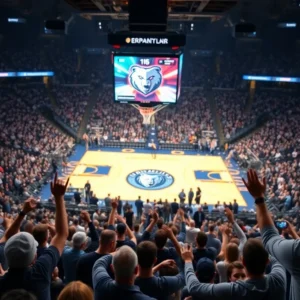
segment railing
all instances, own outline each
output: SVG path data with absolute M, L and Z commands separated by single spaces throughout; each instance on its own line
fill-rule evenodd
M 130 142 L 110 141 L 104 141 L 101 145 L 101 146 L 111 148 L 131 149 L 135 149 L 136 148 L 141 149 L 145 149 L 146 145 L 146 142 Z M 165 143 L 160 143 L 158 147 L 162 150 L 195 150 L 195 145 L 186 143 L 186 144 L 183 143 L 179 144 Z

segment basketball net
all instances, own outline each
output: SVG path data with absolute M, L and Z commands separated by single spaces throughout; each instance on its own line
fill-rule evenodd
M 143 124 L 146 125 L 154 124 L 154 118 L 152 118 L 154 114 L 158 112 L 160 110 L 166 107 L 168 105 L 159 105 L 152 107 L 143 107 L 138 104 L 130 104 L 139 111 L 143 118 Z

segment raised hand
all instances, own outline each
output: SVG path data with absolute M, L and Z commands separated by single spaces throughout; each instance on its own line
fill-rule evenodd
M 90 214 L 86 211 L 81 211 L 80 215 L 81 219 L 87 223 L 90 223 L 91 221 Z
M 23 212 L 26 214 L 33 210 L 37 207 L 37 202 L 34 198 L 31 198 L 27 199 L 24 203 L 23 208 Z
M 234 222 L 234 216 L 232 211 L 227 207 L 225 209 L 225 214 L 227 217 L 229 222 L 233 224 Z
M 248 180 L 246 183 L 246 181 L 243 177 L 242 179 L 249 192 L 255 199 L 259 198 L 264 197 L 264 196 L 266 189 L 266 180 L 264 176 L 262 183 L 261 181 L 260 181 L 256 172 L 255 170 L 249 169 L 247 172 L 247 176 Z
M 120 215 L 116 215 L 116 217 L 118 221 L 123 223 L 126 224 L 126 219 L 124 218 Z
M 55 173 L 55 175 L 54 179 L 51 183 L 51 191 L 52 195 L 56 198 L 55 199 L 65 196 L 64 195 L 68 186 L 69 181 L 69 177 L 66 182 L 65 184 L 62 180 L 58 180 L 57 175 L 57 173 Z
M 163 225 L 162 228 L 165 232 L 168 238 L 170 238 L 173 234 L 173 232 L 171 228 L 166 225 Z
M 111 204 L 113 209 L 117 209 L 118 205 L 118 199 L 116 198 L 112 200 Z
M 161 264 L 161 266 L 165 267 L 169 267 L 174 268 L 176 266 L 176 262 L 175 261 L 171 259 L 166 259 L 168 260 L 164 260 Z
M 7 272 L 8 271 L 4 271 L 0 262 L 0 276 L 4 276 Z
M 153 220 L 156 222 L 158 221 L 158 216 L 157 212 L 153 212 L 152 215 Z
M 191 246 L 187 244 L 185 244 L 181 249 L 181 255 L 182 259 L 186 262 L 192 262 L 194 257 L 193 255 L 193 251 Z

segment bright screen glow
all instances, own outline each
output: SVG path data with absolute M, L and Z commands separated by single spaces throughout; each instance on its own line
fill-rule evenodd
M 115 101 L 125 103 L 149 103 L 153 102 L 166 103 L 176 103 L 178 94 L 179 57 L 154 56 L 132 56 L 114 55 L 114 97 Z

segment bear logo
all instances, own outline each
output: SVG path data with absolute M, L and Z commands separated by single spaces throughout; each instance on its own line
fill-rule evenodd
M 158 170 L 140 170 L 130 173 L 127 177 L 127 182 L 133 187 L 145 190 L 158 190 L 167 188 L 173 184 L 174 183 L 174 179 L 172 175 L 166 172 Z
M 162 79 L 161 68 L 157 66 L 151 67 L 132 66 L 131 71 L 130 78 L 130 82 L 133 88 L 146 96 L 153 92 L 159 88 L 162 82 Z

